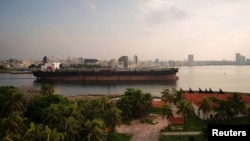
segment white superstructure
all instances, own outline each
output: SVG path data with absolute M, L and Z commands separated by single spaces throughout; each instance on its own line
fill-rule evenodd
M 45 63 L 45 64 L 41 66 L 41 71 L 54 71 L 60 69 L 60 64 L 62 63 Z

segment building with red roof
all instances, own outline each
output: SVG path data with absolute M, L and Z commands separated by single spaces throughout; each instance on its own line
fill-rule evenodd
M 182 125 L 183 123 L 183 118 L 181 117 L 172 117 L 174 118 L 170 118 L 170 123 L 174 125 Z
M 191 102 L 194 108 L 194 113 L 202 119 L 204 118 L 204 117 L 202 112 L 198 110 L 200 105 L 200 104 L 205 97 L 213 97 L 220 100 L 225 100 L 233 94 L 233 92 L 221 93 L 217 92 L 211 93 L 202 93 L 196 92 L 188 93 L 190 92 L 186 92 L 183 94 L 185 99 Z M 241 94 L 242 94 L 242 100 L 245 102 L 246 106 L 246 107 L 250 107 L 250 94 L 242 93 L 238 93 Z M 205 118 L 206 119 L 211 119 L 215 114 L 212 110 Z M 240 116 L 242 116 L 241 114 Z
M 162 101 L 152 101 L 152 106 L 156 108 L 160 108 L 164 106 L 162 105 L 166 104 Z

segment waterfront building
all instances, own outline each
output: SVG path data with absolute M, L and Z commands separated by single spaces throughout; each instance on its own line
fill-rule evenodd
M 133 60 L 134 58 L 134 64 L 138 64 L 138 56 L 136 55 L 135 54 Z
M 159 59 L 155 59 L 155 64 L 159 64 L 160 63 Z
M 127 68 L 125 69 L 129 68 L 129 63 L 128 56 L 121 56 L 118 60 L 118 68 L 122 69 L 123 68 Z
M 216 112 L 212 111 L 205 115 L 199 110 L 200 105 L 203 99 L 206 97 L 210 98 L 213 97 L 220 100 L 227 100 L 228 98 L 228 97 L 232 96 L 233 92 L 223 92 L 223 94 L 219 91 L 210 93 L 204 92 L 195 91 L 191 92 L 184 92 L 183 96 L 185 97 L 183 98 L 191 102 L 194 108 L 194 111 L 197 116 L 201 119 L 208 120 L 206 119 L 211 119 L 215 116 Z M 245 103 L 247 108 L 250 107 L 250 95 L 246 93 L 238 93 L 241 94 L 243 102 Z M 241 113 L 240 113 L 236 116 L 240 117 L 244 117 L 245 115 Z M 212 105 L 214 105 L 213 103 Z
M 236 53 L 235 56 L 236 57 L 235 60 L 236 64 L 244 64 L 246 59 L 245 60 L 245 56 L 243 56 L 239 53 Z
M 194 56 L 191 54 L 189 54 L 188 57 L 188 65 L 193 65 L 194 60 Z
M 83 62 L 85 64 L 95 64 L 99 61 L 97 59 L 85 58 Z
M 125 65 L 123 64 L 125 64 L 123 58 L 121 56 L 118 60 L 118 69 L 123 69 Z

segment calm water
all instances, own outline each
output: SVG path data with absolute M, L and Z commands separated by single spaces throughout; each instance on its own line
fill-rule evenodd
M 215 91 L 218 91 L 220 87 L 223 91 L 227 91 L 242 92 L 250 93 L 250 66 L 195 66 L 191 67 L 180 67 L 177 74 L 180 78 L 176 81 L 166 82 L 156 82 L 134 83 L 96 83 L 66 82 L 55 82 L 53 83 L 56 93 L 59 93 L 65 95 L 90 94 L 103 94 L 101 93 L 110 94 L 123 94 L 126 88 L 139 88 L 144 92 L 148 92 L 153 95 L 160 96 L 161 91 L 165 88 L 173 89 L 171 88 L 179 89 L 181 88 L 185 90 L 189 90 L 189 87 L 196 91 L 200 88 L 204 90 L 210 88 Z M 0 73 L 0 85 L 3 86 L 10 85 L 18 87 L 35 87 L 39 89 L 45 82 L 41 82 L 37 81 L 35 77 L 31 74 L 8 74 Z

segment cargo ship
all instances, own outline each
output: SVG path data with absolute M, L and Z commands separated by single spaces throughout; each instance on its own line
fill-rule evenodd
M 33 75 L 39 80 L 45 80 L 66 81 L 160 81 L 177 80 L 178 78 L 179 77 L 175 74 L 178 72 L 178 68 L 164 68 L 158 69 L 136 70 L 126 70 L 96 69 L 92 70 L 74 69 L 69 70 L 59 69 L 59 65 L 55 64 L 51 67 L 45 66 L 45 69 L 44 69 L 33 71 Z

